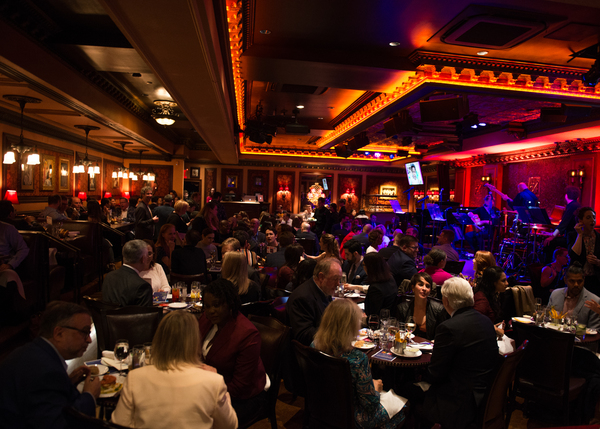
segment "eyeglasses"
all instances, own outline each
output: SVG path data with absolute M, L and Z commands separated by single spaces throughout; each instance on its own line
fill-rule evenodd
M 77 331 L 83 335 L 84 335 L 85 338 L 89 337 L 91 335 L 91 331 L 90 329 L 84 330 L 69 326 L 62 326 L 63 328 L 70 329 L 76 331 Z

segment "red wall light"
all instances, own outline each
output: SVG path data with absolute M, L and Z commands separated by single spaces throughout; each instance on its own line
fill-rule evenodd
M 79 192 L 78 194 L 78 198 L 83 201 L 87 200 L 87 196 L 86 192 Z
M 124 190 L 123 195 L 126 199 L 130 199 L 130 193 L 129 191 L 125 191 Z
M 17 191 L 15 190 L 7 190 L 5 194 L 5 195 L 4 199 L 9 201 L 14 204 L 19 204 L 17 193 Z
M 111 198 L 112 196 L 111 192 L 105 192 L 104 198 Z

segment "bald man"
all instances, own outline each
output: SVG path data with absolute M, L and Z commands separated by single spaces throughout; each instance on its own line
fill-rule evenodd
M 526 207 L 539 207 L 539 201 L 537 197 L 533 192 L 529 190 L 527 185 L 523 182 L 518 184 L 518 189 L 519 193 L 517 195 L 514 199 L 510 199 L 507 195 L 503 195 L 502 197 L 507 203 L 511 208 L 523 206 Z

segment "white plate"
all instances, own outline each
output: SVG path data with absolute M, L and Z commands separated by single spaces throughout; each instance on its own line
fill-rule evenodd
M 177 309 L 187 308 L 188 306 L 188 304 L 186 303 L 180 302 L 174 302 L 176 303 L 171 303 L 167 306 L 170 308 Z
M 115 396 L 115 395 L 121 391 L 126 377 L 125 375 L 122 376 L 117 373 L 113 374 L 109 374 L 115 376 L 117 380 L 115 385 L 116 389 L 109 391 L 111 392 L 105 393 L 101 393 L 99 397 L 102 398 L 107 398 Z M 77 388 L 80 393 L 84 391 L 83 390 L 84 382 L 82 382 L 77 385 Z
M 400 353 L 396 352 L 392 347 L 391 352 L 394 354 L 400 357 L 409 358 L 417 358 L 421 356 L 423 354 L 421 350 L 418 351 L 416 355 L 412 356 L 408 356 L 403 353 Z
M 107 373 L 108 371 L 108 367 L 104 365 L 100 364 L 93 364 L 89 365 L 85 365 L 91 368 L 92 367 L 97 367 L 98 369 L 98 374 L 96 375 L 102 375 Z
M 353 347 L 363 350 L 368 350 L 373 348 L 377 346 L 374 343 L 370 342 L 364 342 L 363 346 L 361 347 L 356 347 L 355 345 L 356 341 L 353 341 L 352 344 Z
M 596 330 L 588 328 L 587 330 L 586 328 L 586 334 L 589 335 L 596 335 L 598 332 Z
M 349 293 L 344 296 L 347 298 L 359 298 L 362 296 L 358 293 Z
M 512 320 L 520 323 L 529 324 L 533 323 L 530 319 L 522 317 L 513 317 Z

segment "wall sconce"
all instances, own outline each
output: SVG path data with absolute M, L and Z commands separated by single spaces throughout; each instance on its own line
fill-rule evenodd
M 78 198 L 83 201 L 87 200 L 87 196 L 86 192 L 79 192 L 78 194 Z
M 279 197 L 285 202 L 287 197 L 289 196 L 289 186 L 287 185 L 280 185 L 278 193 L 278 197 Z
M 569 170 L 568 174 L 570 179 L 571 186 L 578 186 L 581 188 L 583 187 L 583 183 L 585 176 L 585 170 L 584 166 L 580 166 L 577 170 Z M 579 182 L 577 185 L 577 178 L 579 178 Z
M 489 183 L 491 180 L 491 176 L 487 175 L 489 176 L 483 176 L 481 177 L 481 181 L 485 183 Z
M 130 192 L 128 191 L 124 191 L 123 193 L 123 197 L 129 200 L 130 198 Z
M 104 197 L 104 198 L 108 198 L 108 199 L 112 198 L 112 196 L 111 192 L 105 192 Z
M 15 190 L 7 190 L 5 194 L 4 200 L 8 200 L 9 201 L 13 204 L 19 204 L 17 193 L 17 191 Z

